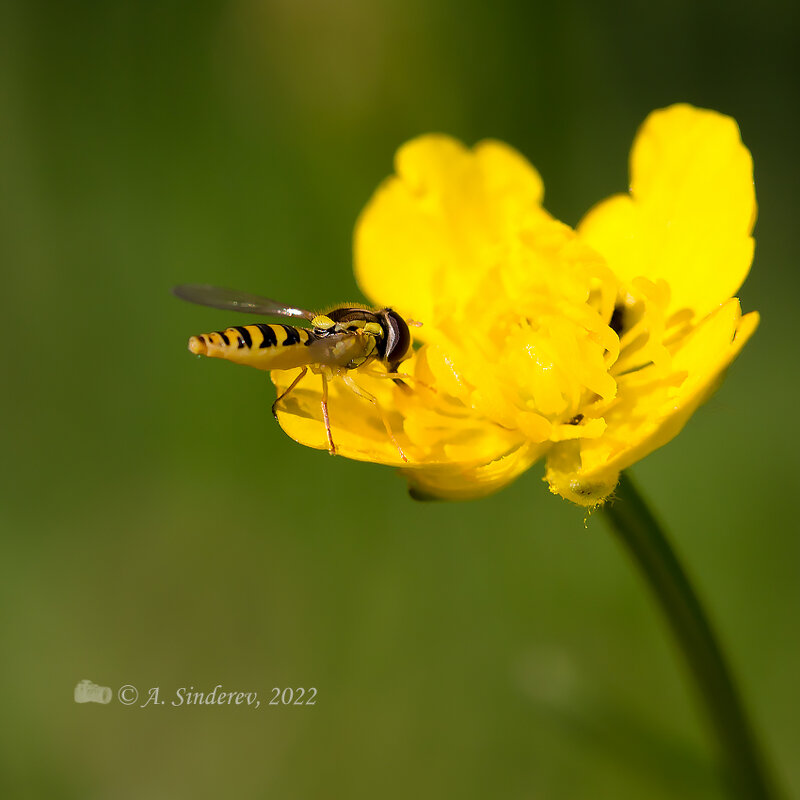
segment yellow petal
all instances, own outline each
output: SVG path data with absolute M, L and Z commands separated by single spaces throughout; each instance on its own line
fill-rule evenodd
M 545 479 L 548 483 L 551 492 L 584 507 L 593 508 L 603 503 L 613 491 L 619 479 L 619 473 L 611 469 L 601 471 L 589 476 L 582 474 L 579 468 L 580 460 L 580 441 L 574 440 L 561 443 L 553 447 L 548 455 Z
M 473 415 L 459 403 L 448 404 L 439 396 L 423 390 L 405 391 L 387 379 L 373 377 L 361 370 L 350 370 L 349 375 L 361 389 L 376 398 L 377 405 L 357 395 L 339 377 L 328 380 L 328 411 L 332 438 L 338 454 L 349 458 L 395 466 L 457 464 L 473 465 L 493 461 L 519 445 L 520 435 Z M 321 406 L 322 378 L 309 372 L 301 381 L 277 406 L 278 421 L 285 432 L 301 444 L 318 449 L 329 449 Z M 279 394 L 285 391 L 299 372 L 282 370 L 269 373 Z M 395 441 L 389 437 L 382 416 L 388 424 Z M 404 367 L 413 368 L 413 363 L 405 362 Z
M 606 431 L 598 438 L 556 444 L 548 457 L 547 479 L 554 491 L 565 496 L 571 485 L 614 485 L 619 472 L 668 442 L 677 435 L 694 412 L 717 388 L 726 369 L 755 330 L 759 319 L 755 312 L 741 317 L 738 301 L 734 297 L 707 318 L 676 346 L 672 356 L 672 375 L 665 376 L 654 366 L 620 377 L 618 399 L 605 413 Z
M 472 152 L 451 137 L 430 134 L 411 141 L 398 150 L 395 175 L 384 182 L 371 199 L 357 222 L 354 244 L 356 277 L 365 295 L 429 326 L 472 299 L 483 275 L 494 263 L 496 248 L 534 217 L 546 216 L 540 205 L 543 192 L 540 176 L 521 155 L 506 145 L 492 141 L 482 142 Z M 419 338 L 426 339 L 425 326 L 419 332 Z
M 751 155 L 741 142 L 737 123 L 731 117 L 681 104 L 651 113 L 636 136 L 631 156 L 631 194 L 611 197 L 590 211 L 579 226 L 580 236 L 603 255 L 620 280 L 629 283 L 638 276 L 665 280 L 671 288 L 670 309 L 692 308 L 700 318 L 734 295 L 748 274 L 755 246 L 751 234 L 756 214 Z
M 388 436 L 378 411 L 372 403 L 358 396 L 337 378 L 329 381 L 328 409 L 332 436 L 337 452 L 353 459 L 399 466 L 404 463 L 397 447 Z M 278 421 L 285 432 L 299 443 L 317 449 L 328 449 L 328 442 L 321 409 L 322 387 L 321 376 L 308 373 L 301 381 L 278 405 Z M 377 398 L 386 416 L 393 434 L 405 455 L 410 459 L 420 457 L 404 433 L 402 418 L 393 407 L 392 394 L 394 384 L 388 380 L 371 379 L 354 375 L 359 386 Z M 286 390 L 300 370 L 270 372 L 278 394 Z
M 455 464 L 403 470 L 403 474 L 407 477 L 411 494 L 417 499 L 468 500 L 487 496 L 505 487 L 530 467 L 544 453 L 544 445 L 520 444 L 518 447 L 488 463 L 476 465 L 465 465 Z

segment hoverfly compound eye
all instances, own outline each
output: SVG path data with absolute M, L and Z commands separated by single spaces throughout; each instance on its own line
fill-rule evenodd
M 390 309 L 385 309 L 382 314 L 387 335 L 386 341 L 385 358 L 391 371 L 395 371 L 400 362 L 404 359 L 411 346 L 411 337 L 409 328 L 405 320 L 396 312 Z

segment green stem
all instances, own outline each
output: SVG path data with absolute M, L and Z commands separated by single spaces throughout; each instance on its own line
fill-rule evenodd
M 616 498 L 601 509 L 609 523 L 639 567 L 667 618 L 694 680 L 697 694 L 717 741 L 734 795 L 743 798 L 775 798 L 774 792 L 736 687 L 702 606 L 666 537 L 629 477 L 623 474 L 616 492 Z

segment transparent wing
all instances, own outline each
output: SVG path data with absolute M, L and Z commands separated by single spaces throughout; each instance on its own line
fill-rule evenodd
M 182 284 L 171 289 L 174 295 L 189 302 L 218 309 L 289 318 L 300 318 L 310 321 L 316 316 L 313 312 L 293 307 L 286 306 L 268 298 L 252 294 L 214 286 L 198 284 Z
M 347 367 L 352 361 L 361 362 L 367 355 L 369 344 L 368 339 L 350 332 L 344 332 L 315 338 L 305 349 L 310 363 L 318 363 L 330 366 Z

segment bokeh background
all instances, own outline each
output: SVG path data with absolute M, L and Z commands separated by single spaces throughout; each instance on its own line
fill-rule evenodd
M 359 297 L 350 266 L 353 222 L 403 141 L 425 131 L 447 131 L 470 143 L 488 135 L 511 142 L 541 169 L 550 211 L 573 225 L 593 202 L 625 187 L 627 152 L 637 126 L 651 109 L 682 100 L 735 115 L 754 157 L 760 209 L 755 266 L 740 295 L 745 310 L 760 309 L 764 322 L 717 394 L 676 440 L 635 468 L 635 476 L 667 525 L 710 607 L 783 786 L 800 796 L 798 453 L 797 434 L 798 21 L 796 3 L 663 2 L 332 0 L 106 2 L 3 2 L 0 16 L 0 261 L 4 323 L 0 596 L 2 706 L 0 788 L 6 797 L 113 798 L 487 798 L 712 798 L 721 796 L 706 735 L 675 652 L 651 600 L 602 521 L 548 494 L 536 468 L 494 498 L 466 504 L 415 504 L 392 471 L 303 449 L 283 435 L 269 413 L 274 391 L 262 373 L 187 355 L 186 337 L 232 323 L 230 315 L 177 302 L 168 287 L 184 281 L 220 283 L 315 308 Z M 72 687 L 83 677 L 111 687 L 214 689 L 259 691 L 261 709 L 76 705 Z M 268 707 L 273 687 L 317 687 L 314 707 Z

